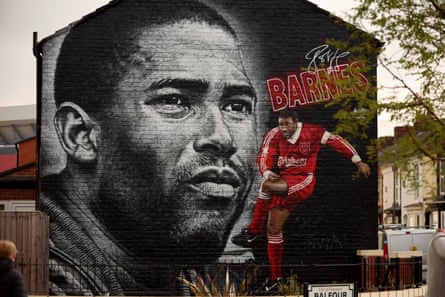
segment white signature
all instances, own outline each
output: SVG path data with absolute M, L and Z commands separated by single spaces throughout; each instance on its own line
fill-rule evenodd
M 343 58 L 349 55 L 350 53 L 349 51 L 341 52 L 337 49 L 334 50 L 329 47 L 330 46 L 325 44 L 316 47 L 311 50 L 305 55 L 305 59 L 310 60 L 308 66 L 308 70 L 314 69 L 312 70 L 317 71 L 317 65 L 320 63 L 325 64 L 329 64 L 329 68 L 331 68 L 338 65 L 338 61 Z

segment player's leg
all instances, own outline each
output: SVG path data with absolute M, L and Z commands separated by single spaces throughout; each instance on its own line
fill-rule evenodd
M 272 199 L 272 195 L 277 195 L 281 194 L 285 196 L 287 193 L 288 185 L 284 179 L 280 179 L 276 181 L 267 180 L 262 183 L 252 219 L 250 224 L 248 228 L 251 233 L 256 234 L 261 232 L 268 216 L 270 206 Z
M 250 233 L 255 234 L 259 234 L 262 230 L 265 222 L 266 222 L 268 215 L 269 209 L 272 199 L 272 195 L 264 193 L 260 191 L 256 201 L 254 210 L 252 218 L 250 223 L 247 229 L 248 229 Z
M 287 193 L 287 185 L 286 180 L 280 179 L 276 181 L 265 180 L 261 185 L 258 197 L 257 198 L 251 222 L 248 227 L 243 229 L 240 234 L 235 235 L 232 239 L 232 242 L 238 245 L 249 247 L 253 244 L 255 240 L 261 232 L 266 221 L 268 217 L 269 210 L 272 200 L 272 195 L 279 193 Z
M 268 255 L 270 267 L 270 275 L 268 285 L 265 289 L 277 287 L 282 280 L 282 262 L 284 247 L 284 238 L 282 230 L 284 225 L 290 214 L 298 205 L 312 195 L 314 187 L 314 182 L 312 174 L 305 177 L 283 176 L 288 185 L 288 194 L 286 198 L 280 198 L 280 204 L 276 207 L 271 208 L 269 213 L 268 228 Z M 274 202 L 276 201 L 274 197 Z
M 272 196 L 268 194 L 262 193 L 261 190 L 257 197 L 251 222 L 248 227 L 243 228 L 240 233 L 232 237 L 231 240 L 234 244 L 239 245 L 245 247 L 251 247 L 260 234 L 263 228 L 265 222 L 268 216 L 269 208 L 272 201 Z
M 282 259 L 284 247 L 284 239 L 282 230 L 285 223 L 291 211 L 283 207 L 274 207 L 269 212 L 269 217 L 267 229 L 267 234 L 268 244 L 267 248 L 270 267 L 270 280 L 273 282 L 283 277 L 282 272 Z

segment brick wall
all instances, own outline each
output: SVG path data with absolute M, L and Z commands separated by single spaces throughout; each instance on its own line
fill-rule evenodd
M 317 175 L 318 183 L 313 196 L 292 214 L 285 227 L 285 264 L 287 273 L 295 273 L 306 281 L 318 280 L 341 281 L 355 278 L 353 268 L 338 269 L 334 267 L 317 268 L 314 264 L 346 264 L 355 263 L 355 250 L 377 248 L 377 181 L 376 166 L 372 165 L 373 174 L 368 181 L 355 176 L 356 170 L 354 164 L 328 149 L 323 149 L 320 154 Z M 327 38 L 348 39 L 350 33 L 332 19 L 328 13 L 305 1 L 216 1 L 215 6 L 231 22 L 239 37 L 246 71 L 256 90 L 258 103 L 256 113 L 258 128 L 258 143 L 266 130 L 276 125 L 276 119 L 272 114 L 272 107 L 266 83 L 266 79 L 275 78 L 285 79 L 290 75 L 299 75 L 312 61 L 306 57 L 313 49 L 325 44 Z M 123 145 L 126 151 L 125 166 L 113 171 L 114 162 L 123 160 L 110 159 L 109 166 L 96 167 L 90 164 L 82 169 L 86 176 L 94 170 L 99 175 L 103 175 L 115 180 L 114 186 L 122 184 L 123 197 L 134 199 L 147 188 L 153 194 L 152 176 L 144 176 L 156 164 L 144 164 L 148 157 L 139 152 L 146 152 L 142 146 L 136 149 L 124 143 L 128 138 L 116 137 L 121 126 L 129 126 L 124 117 L 113 112 L 101 114 L 110 119 L 109 124 L 101 128 L 101 133 L 114 139 L 116 145 Z M 41 45 L 46 54 L 41 74 L 43 80 L 41 114 L 42 131 L 41 138 L 44 145 L 40 146 L 42 176 L 60 172 L 66 165 L 66 155 L 60 147 L 52 125 L 55 109 L 51 91 L 58 48 L 66 32 L 61 31 Z M 337 107 L 326 108 L 323 104 L 305 104 L 300 111 L 300 117 L 304 121 L 322 125 L 331 131 L 335 130 L 336 123 L 333 117 Z M 234 229 L 239 228 L 248 222 L 259 185 L 257 173 L 251 173 L 256 177 L 243 212 Z M 170 217 L 152 211 L 153 220 L 159 227 L 158 233 L 152 233 L 150 238 L 133 242 L 143 248 L 143 242 L 161 242 L 162 226 L 171 224 Z M 75 189 L 80 192 L 94 186 L 94 182 L 71 171 L 71 180 L 80 180 Z M 147 129 L 140 137 L 147 140 L 153 147 L 162 142 L 156 129 Z M 102 208 L 111 210 L 108 220 L 122 220 L 126 213 L 124 209 L 114 208 L 105 201 Z M 196 246 L 183 251 L 183 257 L 195 257 L 198 262 L 207 255 L 194 255 L 196 248 L 210 244 L 203 237 L 202 242 L 195 242 Z M 43 191 L 51 192 L 62 186 L 62 179 L 41 180 Z M 365 160 L 367 141 L 350 139 Z M 258 263 L 266 263 L 265 244 L 254 251 Z M 128 222 L 122 221 L 118 230 L 121 234 L 134 232 L 130 228 Z M 174 147 L 182 144 L 182 137 L 178 136 L 178 142 L 173 142 L 165 154 L 173 157 Z M 255 160 L 258 149 L 257 145 L 246 158 Z M 376 125 L 369 129 L 369 139 L 376 138 Z M 140 116 L 137 109 L 125 109 L 128 113 Z M 339 58 L 342 63 L 350 63 L 353 57 Z M 97 106 L 101 111 L 111 108 L 109 104 Z M 119 171 L 126 173 L 119 179 L 114 178 Z M 163 189 L 159 187 L 159 197 L 164 197 Z M 104 26 L 97 30 L 115 30 Z M 376 70 L 372 70 L 369 74 L 369 82 Z M 126 188 L 125 184 L 137 184 L 132 188 Z M 134 85 L 136 91 L 142 86 Z M 306 103 L 314 99 L 306 98 Z M 116 194 L 108 192 L 109 197 Z M 135 19 L 126 19 L 129 23 Z M 257 165 L 252 161 L 252 168 Z M 172 203 L 171 208 L 178 207 Z M 134 129 L 140 128 L 135 124 Z M 89 18 L 99 17 L 94 15 Z
M 2 188 L 0 191 L 0 200 L 35 200 L 35 189 L 14 189 Z
M 284 263 L 288 265 L 287 272 L 291 272 L 308 281 L 328 281 L 334 279 L 340 281 L 347 278 L 354 278 L 357 274 L 353 267 L 334 266 L 340 263 L 354 263 L 356 249 L 377 248 L 377 167 L 371 164 L 373 175 L 368 180 L 352 177 L 355 173 L 354 165 L 330 149 L 322 149 L 319 158 L 317 174 L 317 185 L 313 196 L 296 210 L 287 221 L 284 232 L 285 240 Z M 328 38 L 336 38 L 340 40 L 347 40 L 350 33 L 329 17 L 327 12 L 318 9 L 304 1 L 278 1 L 272 5 L 266 1 L 261 1 L 256 5 L 251 5 L 233 4 L 233 13 L 246 21 L 250 30 L 254 31 L 257 35 L 240 36 L 247 42 L 246 49 L 258 48 L 262 68 L 253 70 L 260 73 L 264 80 L 277 77 L 284 80 L 292 74 L 300 74 L 302 68 L 307 67 L 310 60 L 306 59 L 306 54 L 318 46 L 323 45 Z M 332 118 L 337 109 L 333 107 L 327 108 L 323 105 L 314 105 L 301 108 L 300 116 L 303 121 L 319 124 L 331 131 L 335 130 L 336 121 Z M 271 107 L 268 94 L 263 81 L 260 85 L 260 125 L 266 123 L 266 129 L 275 125 L 274 118 L 270 116 Z M 357 149 L 362 157 L 366 160 L 366 141 L 348 139 Z M 376 124 L 368 130 L 370 138 L 376 138 Z M 312 264 L 334 264 L 332 268 L 313 267 Z M 257 255 L 262 255 L 266 264 L 266 250 L 258 250 Z M 256 13 L 252 13 L 254 6 Z

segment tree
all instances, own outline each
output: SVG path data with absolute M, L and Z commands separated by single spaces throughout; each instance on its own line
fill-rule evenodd
M 352 52 L 364 58 L 378 54 L 379 47 L 375 46 L 376 40 L 381 41 L 382 48 L 378 60 L 379 67 L 383 67 L 393 78 L 393 82 L 389 84 L 384 80 L 378 87 L 381 95 L 378 103 L 374 105 L 368 95 L 376 93 L 370 92 L 366 96 L 356 95 L 357 105 L 361 107 L 360 121 L 357 121 L 357 108 L 352 109 L 345 105 L 336 115 L 339 120 L 338 129 L 358 135 L 377 113 L 388 112 L 393 120 L 402 121 L 416 128 L 406 130 L 406 135 L 396 140 L 395 150 L 388 150 L 388 154 L 381 156 L 385 159 L 397 160 L 408 159 L 413 156 L 424 155 L 433 160 L 445 156 L 445 93 L 444 89 L 445 79 L 445 0 L 358 0 L 358 5 L 349 16 L 350 28 L 353 33 L 350 41 L 342 42 L 337 40 L 329 42 L 338 47 L 351 48 L 351 44 L 355 44 Z M 386 48 L 397 46 L 400 51 L 398 55 L 388 56 Z M 361 31 L 352 29 L 359 27 L 370 34 L 365 34 Z M 358 38 L 364 42 L 353 42 Z M 339 101 L 332 104 L 344 104 Z M 348 117 L 350 128 L 347 128 Z
M 389 112 L 394 120 L 402 120 L 408 124 L 415 126 L 415 129 L 407 129 L 406 135 L 396 140 L 397 154 L 398 158 L 414 156 L 422 154 L 433 160 L 445 156 L 445 93 L 444 89 L 445 79 L 445 0 L 360 0 L 358 5 L 350 17 L 352 24 L 367 23 L 371 26 L 367 31 L 384 43 L 383 51 L 379 58 L 379 65 L 390 73 L 397 84 L 389 86 L 384 82 L 378 87 L 384 90 L 392 89 L 395 95 L 386 95 L 378 101 L 377 112 Z M 385 48 L 395 44 L 400 48 L 400 55 L 391 56 L 385 55 Z M 402 99 L 398 96 L 403 93 Z M 404 72 L 405 76 L 398 73 Z

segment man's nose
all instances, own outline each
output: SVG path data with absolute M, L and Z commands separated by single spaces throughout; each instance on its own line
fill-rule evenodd
M 210 152 L 216 155 L 228 158 L 236 152 L 237 148 L 233 138 L 230 130 L 224 119 L 222 112 L 218 107 L 213 107 L 208 109 L 206 114 L 205 121 L 202 127 L 202 136 L 194 142 L 194 147 L 195 151 L 200 152 Z

